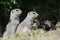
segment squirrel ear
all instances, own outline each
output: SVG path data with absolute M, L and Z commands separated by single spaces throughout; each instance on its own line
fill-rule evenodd
M 27 15 L 31 15 L 29 12 Z
M 13 10 L 12 13 L 14 13 Z

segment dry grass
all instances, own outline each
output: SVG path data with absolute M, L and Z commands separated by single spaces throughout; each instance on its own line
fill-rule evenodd
M 58 26 L 56 30 L 51 30 L 47 32 L 41 29 L 37 30 L 39 29 L 35 30 L 30 30 L 29 32 L 23 33 L 24 32 L 17 33 L 13 35 L 10 37 L 5 37 L 1 39 L 4 40 L 60 40 L 60 27 L 59 29 L 60 25 L 60 22 L 56 24 Z
M 60 40 L 60 29 L 54 30 L 52 32 L 52 30 L 48 32 L 43 31 L 45 30 L 40 29 L 38 30 L 32 30 L 29 32 L 25 33 L 21 32 L 20 34 L 18 33 L 17 33 L 9 38 L 3 38 L 3 40 Z

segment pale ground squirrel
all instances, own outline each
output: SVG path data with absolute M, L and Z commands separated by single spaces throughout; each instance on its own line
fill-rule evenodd
M 10 16 L 10 20 L 7 25 L 6 27 L 6 31 L 4 32 L 3 37 L 6 36 L 13 35 L 14 34 L 19 23 L 19 17 L 22 12 L 22 10 L 18 9 L 13 9 L 11 12 Z
M 39 14 L 37 12 L 33 11 L 30 12 L 29 11 L 25 19 L 19 24 L 16 32 L 18 32 L 16 33 L 23 31 L 21 32 L 26 32 L 30 30 L 33 26 L 34 22 L 33 21 Z

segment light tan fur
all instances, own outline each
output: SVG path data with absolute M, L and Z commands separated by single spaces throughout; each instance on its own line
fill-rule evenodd
M 29 31 L 29 29 L 31 29 L 34 23 L 33 20 L 38 16 L 37 12 L 31 11 L 32 12 L 28 12 L 27 16 L 19 25 L 16 32 L 22 32 L 20 31 L 25 32 Z
M 18 9 L 13 9 L 11 12 L 10 16 L 10 20 L 6 27 L 6 31 L 4 32 L 3 37 L 6 36 L 10 36 L 14 34 L 16 30 L 16 28 L 19 23 L 19 16 L 22 12 L 22 10 Z

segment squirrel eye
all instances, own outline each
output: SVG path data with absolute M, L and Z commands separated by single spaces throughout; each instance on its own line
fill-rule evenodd
M 16 11 L 18 11 L 17 9 Z
M 34 12 L 33 14 L 35 14 Z

